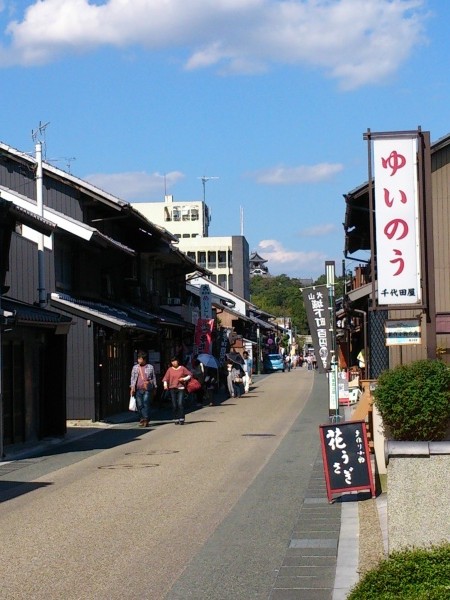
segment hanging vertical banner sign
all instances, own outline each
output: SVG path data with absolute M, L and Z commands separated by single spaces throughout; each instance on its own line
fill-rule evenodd
M 195 349 L 198 354 L 203 353 L 211 353 L 212 345 L 212 334 L 214 323 L 214 319 L 204 319 L 200 318 L 197 322 L 195 332 L 194 341 Z
M 219 361 L 220 366 L 224 366 L 226 362 L 226 355 L 229 351 L 230 347 L 230 343 L 229 339 L 232 332 L 232 328 L 221 328 L 217 338 Z
M 331 363 L 331 359 L 332 341 L 330 327 L 330 315 L 328 295 L 328 290 L 326 285 L 307 288 L 302 289 L 303 298 L 314 350 L 316 355 L 319 372 L 324 373 L 330 369 Z
M 211 293 L 210 286 L 206 284 L 200 286 L 200 296 L 201 318 L 204 319 L 212 319 L 212 310 Z
M 373 138 L 375 209 L 375 228 L 378 286 L 377 299 L 378 305 L 395 305 L 416 304 L 421 302 L 420 271 L 420 236 L 417 159 L 417 136 L 394 138 Z

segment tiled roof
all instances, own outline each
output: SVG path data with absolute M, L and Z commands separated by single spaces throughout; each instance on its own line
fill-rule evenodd
M 137 318 L 128 310 L 122 309 L 106 303 L 74 298 L 66 294 L 51 293 L 51 305 L 56 308 L 86 319 L 90 319 L 95 322 L 105 326 L 116 330 L 125 329 L 134 329 L 153 333 L 157 333 L 157 326 L 152 319 L 153 315 L 148 314 L 148 319 L 144 318 L 143 314 L 141 318 Z
M 36 306 L 17 301 L 6 297 L 1 297 L 1 309 L 15 314 L 16 323 L 25 325 L 30 324 L 35 324 L 47 326 L 55 326 L 61 324 L 67 324 L 71 323 L 71 318 L 49 310 Z

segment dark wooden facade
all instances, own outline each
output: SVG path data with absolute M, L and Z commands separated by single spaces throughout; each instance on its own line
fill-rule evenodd
M 169 318 L 162 309 L 168 298 L 177 297 L 186 300 L 185 274 L 196 270 L 197 265 L 172 246 L 173 236 L 148 221 L 128 204 L 50 165 L 44 164 L 43 192 L 44 212 L 46 218 L 59 224 L 45 253 L 45 283 L 49 309 L 73 320 L 67 340 L 67 364 L 64 400 L 67 418 L 100 420 L 127 409 L 130 371 L 137 351 L 143 348 L 160 356 L 158 367 L 162 371 L 176 347 L 192 343 L 193 325 L 174 314 Z M 19 231 L 12 236 L 9 271 L 7 275 L 8 297 L 31 303 L 37 300 L 38 277 L 36 244 Z M 34 202 L 36 195 L 34 160 L 0 144 L 0 184 L 8 193 L 21 194 L 21 201 Z
M 1 402 L 0 457 L 6 448 L 45 437 L 63 435 L 66 430 L 65 384 L 66 366 L 66 335 L 71 320 L 36 306 L 29 302 L 18 302 L 2 297 L 0 314 L 1 354 Z M 54 228 L 51 224 L 20 210 L 11 203 L 0 198 L 0 233 L 2 249 L 2 264 L 0 280 L 3 291 L 7 291 L 6 274 L 10 262 L 18 273 L 23 288 L 28 290 L 34 281 L 33 261 L 36 257 L 32 247 L 25 243 L 21 263 L 17 262 L 13 251 L 10 255 L 10 246 L 16 249 L 17 235 L 14 231 L 25 224 L 49 235 Z

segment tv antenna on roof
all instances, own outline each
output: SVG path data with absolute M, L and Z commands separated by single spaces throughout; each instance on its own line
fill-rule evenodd
M 46 159 L 51 163 L 55 163 L 64 161 L 66 166 L 66 170 L 70 175 L 71 173 L 71 165 L 72 161 L 76 160 L 76 157 L 60 157 L 62 158 Z
M 38 127 L 34 130 L 32 130 L 32 138 L 34 143 L 36 144 L 38 143 L 43 145 L 44 147 L 44 155 L 45 157 L 45 153 L 46 139 L 45 140 L 46 129 L 50 122 L 48 122 L 44 124 L 40 121 Z
M 206 195 L 206 182 L 210 180 L 217 179 L 219 179 L 219 177 L 211 176 L 200 176 L 202 177 L 198 177 L 198 179 L 201 179 L 203 187 L 203 202 L 206 203 L 206 199 L 205 201 Z

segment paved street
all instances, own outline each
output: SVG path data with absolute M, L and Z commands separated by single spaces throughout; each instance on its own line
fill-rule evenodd
M 318 424 L 327 421 L 327 390 L 325 378 L 304 370 L 257 377 L 249 395 L 190 413 L 183 427 L 160 421 L 144 432 L 133 422 L 116 425 L 78 441 L 45 451 L 43 455 L 0 466 L 0 514 L 2 582 L 0 593 L 2 599 L 172 600 L 176 599 L 215 600 L 301 598 L 276 589 L 282 564 L 295 566 L 296 549 L 291 544 L 293 532 L 320 515 L 320 506 L 303 504 L 311 485 L 322 487 L 319 457 Z M 322 547 L 313 554 L 332 555 L 332 560 L 323 558 L 324 574 L 333 586 L 336 549 Z

